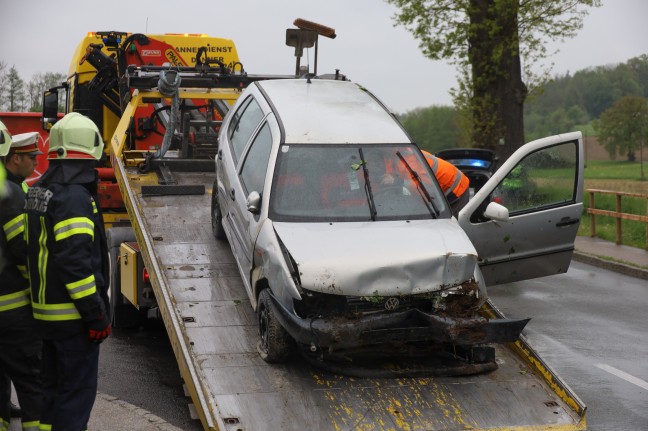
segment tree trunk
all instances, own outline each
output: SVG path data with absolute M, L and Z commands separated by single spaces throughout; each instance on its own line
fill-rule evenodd
M 502 162 L 524 143 L 523 107 L 527 94 L 527 89 L 521 77 L 521 63 L 519 54 L 518 15 L 519 0 L 470 0 L 469 16 L 471 30 L 469 36 L 469 60 L 472 72 L 472 82 L 473 146 L 479 148 L 488 148 L 496 151 Z
M 629 150 L 627 153 L 627 160 L 630 162 L 635 162 L 636 160 L 636 156 L 634 151 L 633 150 Z

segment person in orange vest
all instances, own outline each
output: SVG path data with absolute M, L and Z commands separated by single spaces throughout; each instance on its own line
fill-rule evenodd
M 469 197 L 469 181 L 468 177 L 452 164 L 422 149 L 422 152 L 436 177 L 450 205 L 454 216 L 456 217 L 462 208 L 468 203 Z

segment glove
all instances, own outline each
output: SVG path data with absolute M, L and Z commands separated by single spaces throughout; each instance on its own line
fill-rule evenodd
M 110 335 L 111 331 L 110 323 L 104 314 L 101 314 L 98 319 L 89 322 L 88 327 L 88 334 L 91 341 L 96 343 L 100 343 Z

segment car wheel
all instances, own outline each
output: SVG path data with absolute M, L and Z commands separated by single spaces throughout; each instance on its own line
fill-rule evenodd
M 269 289 L 265 289 L 260 292 L 257 309 L 257 315 L 259 327 L 259 340 L 257 344 L 257 349 L 262 359 L 269 363 L 279 363 L 283 362 L 288 358 L 290 351 L 290 337 L 281 325 L 273 311 Z
M 222 214 L 220 208 L 218 197 L 218 189 L 217 184 L 215 181 L 212 190 L 211 213 L 211 218 L 212 230 L 213 234 L 216 239 L 222 240 L 226 238 L 225 233 L 222 222 Z

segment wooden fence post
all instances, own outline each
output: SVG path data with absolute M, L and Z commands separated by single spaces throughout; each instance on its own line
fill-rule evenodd
M 590 224 L 590 236 L 592 237 L 596 237 L 596 222 L 595 215 L 592 211 L 590 214 L 591 223 Z M 591 191 L 589 192 L 590 198 L 590 209 L 594 209 L 595 207 L 595 200 L 594 193 L 595 192 Z
M 617 216 L 616 219 L 616 244 L 621 246 L 622 242 L 622 220 L 621 218 Z M 617 215 L 621 213 L 621 195 L 617 193 L 616 198 L 616 211 Z
M 616 244 L 619 245 L 623 244 L 623 239 L 622 224 L 623 220 L 628 220 L 634 222 L 646 223 L 646 241 L 645 248 L 648 252 L 648 194 L 628 192 L 623 192 L 594 189 L 586 189 L 590 197 L 590 204 L 587 211 L 590 215 L 590 233 L 591 237 L 596 237 L 596 221 L 595 216 L 600 215 L 606 217 L 611 217 L 615 219 L 616 231 Z M 622 196 L 634 198 L 646 199 L 647 206 L 646 215 L 626 213 L 622 212 Z M 596 208 L 595 197 L 596 192 L 597 193 L 615 196 L 616 206 L 616 210 L 614 211 L 599 209 Z

